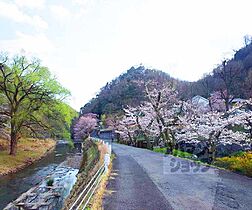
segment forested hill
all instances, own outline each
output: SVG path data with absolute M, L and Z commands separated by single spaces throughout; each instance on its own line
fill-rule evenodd
M 252 97 L 252 43 L 250 40 L 250 43 L 246 45 L 242 48 L 236 51 L 232 59 L 224 61 L 213 70 L 210 74 L 206 75 L 201 79 L 191 84 L 191 91 L 190 95 L 201 95 L 207 98 L 211 93 L 215 91 L 219 91 L 228 90 L 230 95 L 234 97 L 238 97 L 246 99 Z
M 114 113 L 122 111 L 122 108 L 127 105 L 136 106 L 140 104 L 145 98 L 145 91 L 144 84 L 153 81 L 158 84 L 162 84 L 168 82 L 172 82 L 177 89 L 181 98 L 188 99 L 196 95 L 201 95 L 207 98 L 215 91 L 228 92 L 228 97 L 238 97 L 246 99 L 252 97 L 252 42 L 251 42 L 237 51 L 235 53 L 232 59 L 224 61 L 213 70 L 210 74 L 206 75 L 201 79 L 195 82 L 181 81 L 173 78 L 168 74 L 158 70 L 145 69 L 142 65 L 136 68 L 132 66 L 129 70 L 107 84 L 100 90 L 99 94 L 83 107 L 81 109 L 81 113 L 86 113 L 91 112 L 99 114 L 107 113 L 108 114 Z
M 159 84 L 163 84 L 174 79 L 169 76 L 169 75 L 161 71 L 155 70 L 147 69 L 142 66 L 136 67 L 131 67 L 127 72 L 120 75 L 120 76 L 108 83 L 100 90 L 99 94 L 83 107 L 81 108 L 83 113 L 93 112 L 98 114 L 107 113 L 114 113 L 122 110 L 123 106 L 127 105 L 136 106 L 140 104 L 145 98 L 145 88 L 144 84 L 145 84 L 151 81 L 154 81 Z

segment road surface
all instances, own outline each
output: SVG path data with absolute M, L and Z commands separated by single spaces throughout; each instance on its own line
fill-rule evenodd
M 148 150 L 126 146 L 125 145 L 113 144 L 113 151 L 116 155 L 113 165 L 112 175 L 107 187 L 108 191 L 104 197 L 103 206 L 105 210 L 167 210 L 171 209 L 180 210 L 198 210 L 221 210 L 232 209 L 252 210 L 252 179 L 247 177 L 222 170 L 196 165 L 193 162 L 153 152 Z

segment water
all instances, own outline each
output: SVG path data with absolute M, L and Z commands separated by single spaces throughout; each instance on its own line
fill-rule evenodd
M 0 209 L 2 209 L 9 203 L 14 200 L 22 194 L 39 183 L 57 167 L 59 163 L 63 162 L 66 158 L 68 156 L 73 153 L 80 152 L 80 148 L 79 145 L 74 145 L 76 146 L 73 150 L 66 144 L 57 144 L 55 150 L 51 153 L 41 160 L 22 170 L 14 174 L 7 175 L 0 178 Z

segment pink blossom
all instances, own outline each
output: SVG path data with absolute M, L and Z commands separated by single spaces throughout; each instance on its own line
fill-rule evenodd
M 97 119 L 92 115 L 85 115 L 80 117 L 74 127 L 74 138 L 77 139 L 83 139 L 89 136 L 90 133 L 94 130 L 97 125 Z

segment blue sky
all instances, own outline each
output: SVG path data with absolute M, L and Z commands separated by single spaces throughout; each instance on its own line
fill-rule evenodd
M 117 0 L 0 0 L 0 50 L 13 54 L 22 52 L 30 56 L 37 56 L 56 75 L 60 82 L 72 92 L 72 97 L 68 102 L 77 110 L 95 95 L 103 85 L 134 65 L 142 63 L 148 67 L 162 70 L 177 78 L 193 81 L 199 79 L 203 74 L 211 71 L 222 59 L 230 57 L 235 49 L 239 49 L 243 44 L 243 35 L 252 34 L 251 22 L 252 16 L 251 10 L 252 2 L 248 0 L 204 0 Z

